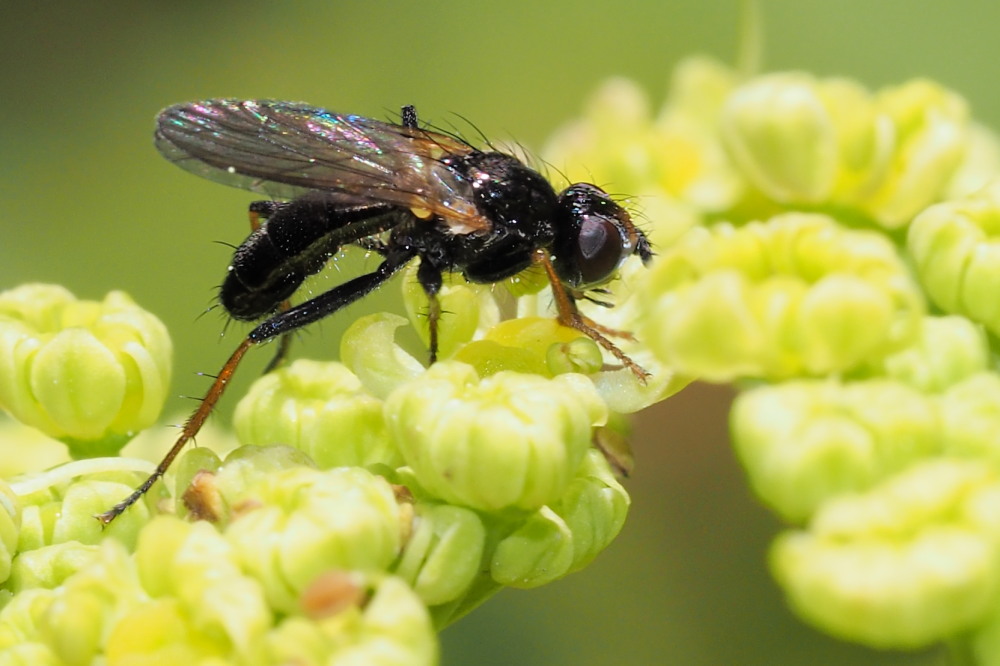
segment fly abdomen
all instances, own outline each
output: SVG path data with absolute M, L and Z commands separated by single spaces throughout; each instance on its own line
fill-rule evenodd
M 393 224 L 395 209 L 384 204 L 345 204 L 343 200 L 317 192 L 277 206 L 265 224 L 256 230 L 237 248 L 220 292 L 220 301 L 232 317 L 243 320 L 256 320 L 274 311 L 282 301 L 290 297 L 308 276 L 318 273 L 343 245 L 377 233 Z

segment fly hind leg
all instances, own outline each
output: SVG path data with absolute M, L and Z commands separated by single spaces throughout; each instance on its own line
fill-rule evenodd
M 279 209 L 287 205 L 288 203 L 270 200 L 252 201 L 248 208 L 248 214 L 251 230 L 256 232 Z M 288 333 L 280 337 L 277 343 L 277 348 L 274 355 L 265 367 L 262 374 L 267 374 L 279 367 L 288 357 L 290 350 L 292 338 Z M 291 307 L 289 299 L 285 299 L 278 305 L 278 312 L 285 312 Z

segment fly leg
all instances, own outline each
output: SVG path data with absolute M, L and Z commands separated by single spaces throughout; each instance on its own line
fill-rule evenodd
M 438 327 L 441 311 L 438 295 L 443 284 L 442 273 L 437 267 L 422 258 L 417 273 L 417 278 L 428 298 L 428 315 L 430 364 L 436 363 L 439 342 L 438 333 Z
M 558 277 L 547 252 L 542 249 L 538 249 L 533 256 L 534 261 L 542 265 L 550 281 L 558 313 L 558 320 L 561 324 L 575 329 L 585 334 L 613 355 L 641 381 L 644 382 L 651 375 L 617 347 L 606 335 L 619 335 L 618 331 L 601 326 L 581 314 L 578 309 L 574 298 L 567 290 Z M 630 337 L 627 333 L 623 337 Z
M 107 511 L 95 517 L 106 526 L 141 498 L 166 472 L 171 464 L 187 443 L 197 435 L 221 397 L 245 354 L 250 348 L 279 336 L 286 336 L 291 332 L 334 313 L 368 294 L 387 280 L 415 256 L 410 249 L 391 253 L 375 271 L 350 280 L 308 301 L 275 314 L 251 331 L 223 366 L 196 410 L 184 424 L 180 436 L 150 476 L 127 497 Z
M 252 231 L 257 231 L 278 209 L 288 204 L 281 202 L 268 200 L 250 202 L 248 210 L 248 215 Z M 290 350 L 292 338 L 288 335 L 284 335 L 279 339 L 275 353 L 271 360 L 265 367 L 262 374 L 266 374 L 274 370 L 281 365 L 288 356 Z M 285 312 L 291 307 L 289 299 L 285 299 L 278 305 L 278 312 Z

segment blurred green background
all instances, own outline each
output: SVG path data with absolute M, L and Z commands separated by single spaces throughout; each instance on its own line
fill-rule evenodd
M 731 63 L 737 50 L 739 11 L 737 0 L 598 2 L 572 1 L 481 3 L 446 1 L 415 3 L 341 2 L 8 2 L 0 4 L 0 289 L 28 281 L 60 282 L 88 299 L 122 288 L 167 322 L 176 344 L 174 394 L 199 395 L 207 384 L 195 371 L 214 372 L 235 346 L 241 326 L 220 337 L 225 319 L 216 310 L 201 318 L 229 261 L 230 249 L 214 242 L 238 243 L 247 233 L 245 206 L 254 196 L 192 177 L 161 159 L 150 144 L 154 115 L 169 103 L 222 96 L 297 100 L 376 117 L 391 117 L 403 103 L 416 103 L 423 119 L 445 124 L 461 113 L 491 138 L 513 138 L 536 149 L 557 126 L 576 115 L 585 97 L 608 75 L 628 75 L 645 86 L 659 106 L 673 65 L 685 55 L 704 52 Z M 753 501 L 726 442 L 727 390 L 695 386 L 638 419 L 634 441 L 639 467 L 628 485 L 635 503 L 620 539 L 588 570 L 537 591 L 508 591 L 443 634 L 444 664 L 931 664 L 939 655 L 871 652 L 823 637 L 792 618 L 766 573 L 766 545 L 781 526 Z M 1000 128 L 998 3 L 897 2 L 792 0 L 762 3 L 768 69 L 796 69 L 855 77 L 874 87 L 918 76 L 931 76 L 966 95 L 979 119 Z M 297 353 L 330 357 L 355 310 L 303 333 Z M 389 286 L 370 307 L 394 309 L 398 287 Z M 269 354 L 259 352 L 242 372 L 243 383 L 256 375 Z M 190 406 L 177 397 L 167 408 L 176 414 Z M 235 401 L 231 395 L 221 409 L 224 422 Z

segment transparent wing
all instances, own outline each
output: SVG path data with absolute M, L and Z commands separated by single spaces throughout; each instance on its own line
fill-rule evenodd
M 339 194 L 351 200 L 383 202 L 406 207 L 424 209 L 469 229 L 488 229 L 491 223 L 480 216 L 472 199 L 472 183 L 440 161 L 444 156 L 469 154 L 474 149 L 455 138 L 424 130 L 389 124 L 356 115 L 344 115 L 298 103 L 220 99 L 175 105 L 159 113 L 155 138 L 157 148 L 168 159 L 184 169 L 216 182 L 258 192 L 270 197 L 291 199 L 317 189 Z

